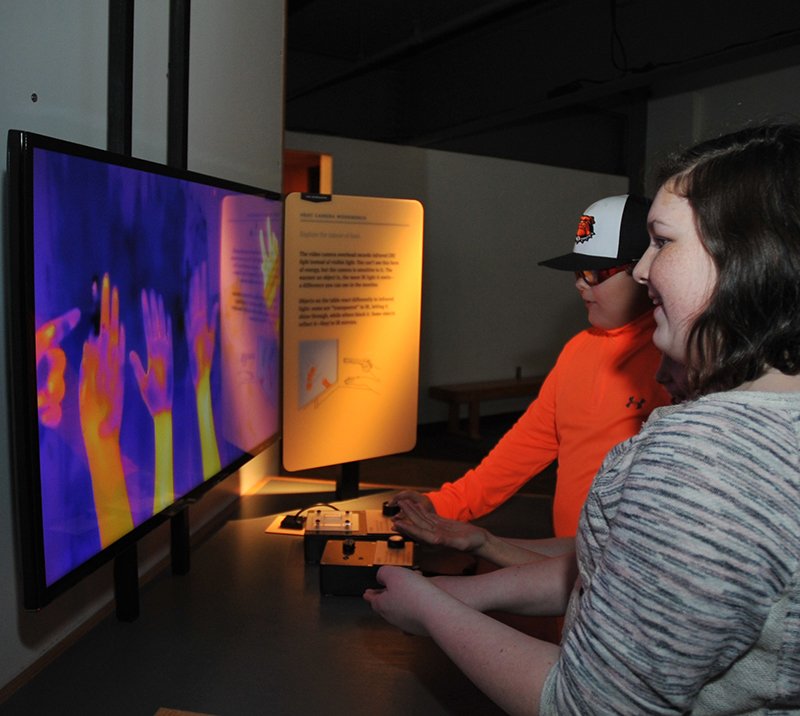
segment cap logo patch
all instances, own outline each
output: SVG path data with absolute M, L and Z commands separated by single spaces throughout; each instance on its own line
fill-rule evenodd
M 575 240 L 576 244 L 584 243 L 590 239 L 595 235 L 594 228 L 595 220 L 594 216 L 584 214 L 580 217 Z

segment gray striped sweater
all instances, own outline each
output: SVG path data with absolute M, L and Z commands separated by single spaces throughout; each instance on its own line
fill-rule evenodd
M 736 391 L 711 395 L 683 405 L 657 409 L 638 435 L 614 448 L 603 463 L 584 508 L 576 541 L 580 576 L 569 607 L 560 660 L 547 677 L 540 711 L 545 714 L 694 714 L 800 714 L 800 395 Z

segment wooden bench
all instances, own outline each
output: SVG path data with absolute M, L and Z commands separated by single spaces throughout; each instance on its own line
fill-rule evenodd
M 468 434 L 470 438 L 480 439 L 480 403 L 484 401 L 523 397 L 533 397 L 537 395 L 545 377 L 544 375 L 543 375 L 435 386 L 429 386 L 429 397 L 446 402 L 449 406 L 448 431 L 452 433 L 460 433 L 460 406 L 465 402 L 468 406 Z

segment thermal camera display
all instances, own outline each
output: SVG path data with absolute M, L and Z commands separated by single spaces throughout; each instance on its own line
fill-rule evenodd
M 279 199 L 37 147 L 33 160 L 33 283 L 40 484 L 46 581 L 50 584 L 211 477 L 231 470 L 278 432 L 278 392 L 282 206 Z

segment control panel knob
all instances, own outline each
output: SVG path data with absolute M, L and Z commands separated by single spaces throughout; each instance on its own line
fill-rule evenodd
M 343 555 L 348 556 L 354 554 L 356 546 L 354 539 L 347 539 L 343 541 L 342 548 Z
M 384 501 L 382 511 L 383 516 L 390 517 L 397 515 L 401 509 L 397 504 L 393 505 L 388 501 Z
M 399 535 L 393 535 L 388 538 L 388 547 L 391 549 L 402 549 L 405 544 L 405 540 L 403 536 Z

